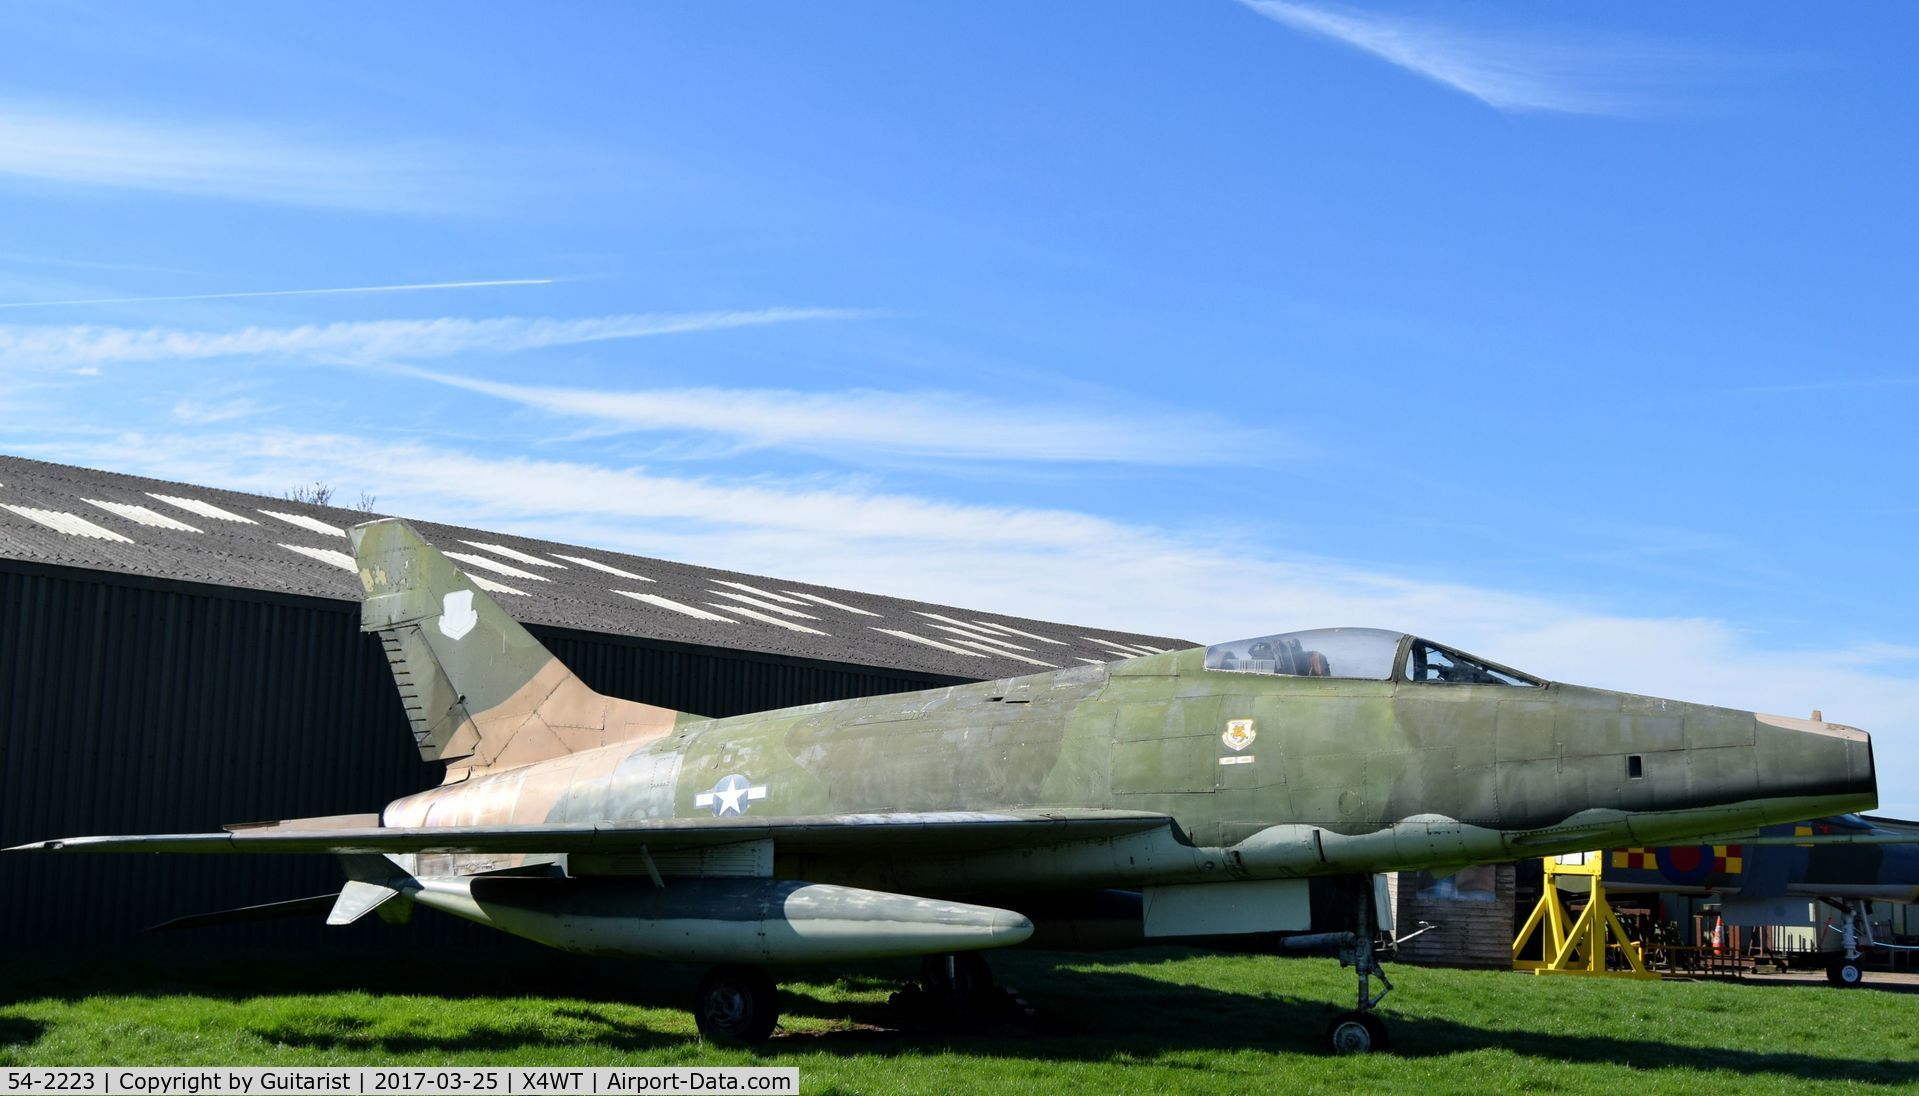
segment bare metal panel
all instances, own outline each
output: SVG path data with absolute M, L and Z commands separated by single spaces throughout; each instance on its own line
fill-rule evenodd
M 1145 887 L 1143 893 L 1144 932 L 1147 937 L 1223 935 L 1280 931 L 1302 931 L 1312 928 L 1310 880 L 1275 879 L 1213 884 L 1189 884 Z

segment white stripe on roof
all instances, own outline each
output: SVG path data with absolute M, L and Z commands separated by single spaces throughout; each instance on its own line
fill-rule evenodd
M 484 542 L 465 540 L 463 543 L 531 565 L 560 569 L 565 569 L 563 565 L 502 545 Z
M 991 630 L 1020 636 L 1057 645 L 1069 645 L 1062 641 L 1042 636 L 1006 626 L 982 621 L 975 621 L 974 624 Z
M 340 568 L 357 574 L 358 566 L 354 558 L 338 550 L 282 543 L 279 547 Z
M 480 588 L 493 593 L 523 596 L 527 596 L 524 591 L 515 588 L 478 575 L 467 574 L 466 578 Z
M 790 630 L 824 636 L 830 634 L 779 617 L 732 605 L 716 603 L 707 603 L 714 607 Z
M 931 626 L 973 639 L 1011 646 L 1021 649 L 1031 649 L 1022 647 L 985 630 L 971 625 L 953 625 L 936 623 Z
M 815 594 L 789 590 L 785 592 L 800 598 L 845 611 L 871 617 L 882 618 L 882 614 L 844 604 Z
M 620 577 L 640 581 L 653 582 L 657 580 L 641 575 L 635 574 L 593 559 L 562 554 L 555 552 L 554 555 L 558 558 Z
M 721 590 L 709 590 L 710 593 L 785 616 L 811 620 L 820 619 L 814 615 L 787 608 L 738 593 Z
M 305 515 L 286 513 L 260 509 L 259 512 L 293 525 L 319 533 L 347 537 L 344 529 Z
M 149 508 L 136 504 L 116 502 L 89 498 L 84 501 L 122 517 L 147 526 L 200 533 L 200 529 L 167 516 Z
M 1116 641 L 1087 636 L 1081 636 L 1080 638 L 1099 647 L 1121 654 L 1128 658 L 1137 657 L 1144 657 L 1157 652 L 1129 647 Z
M 449 558 L 487 570 L 506 575 L 544 582 L 550 582 L 550 578 L 523 570 L 490 558 L 466 553 L 443 551 L 442 554 Z
M 964 631 L 956 627 L 934 624 L 933 627 L 961 636 L 971 641 L 975 641 L 991 644 L 996 648 L 1010 648 L 1014 650 L 1027 651 L 1034 649 L 1014 643 L 1010 641 L 973 632 Z
M 907 632 L 898 630 L 873 627 L 872 630 L 880 632 L 925 645 L 970 657 L 985 658 L 985 654 Z
M 3 508 L 67 535 L 87 537 L 125 543 L 134 543 L 130 538 L 105 528 L 77 515 L 60 511 L 6 504 Z
M 214 505 L 197 499 L 147 492 L 148 496 L 196 514 L 203 517 L 246 524 L 258 524 L 254 519 L 230 512 Z
M 964 621 L 936 613 L 914 610 L 917 615 L 944 622 L 966 628 L 970 631 L 978 631 Z
M 743 583 L 732 581 L 714 579 L 715 583 L 731 587 L 761 597 L 775 601 L 793 605 L 801 605 L 802 601 Z
M 692 617 L 712 621 L 731 623 L 737 623 L 732 618 L 723 616 L 658 595 L 621 590 L 612 590 L 617 594 Z
M 1052 668 L 1057 668 L 1057 664 L 1049 663 L 989 646 L 984 643 L 967 640 L 961 640 L 957 642 L 988 652 L 993 656 L 1017 661 L 1031 665 Z

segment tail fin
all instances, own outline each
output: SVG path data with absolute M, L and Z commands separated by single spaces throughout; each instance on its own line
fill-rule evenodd
M 447 761 L 449 783 L 478 770 L 509 768 L 618 742 L 639 742 L 669 734 L 680 714 L 665 708 L 603 696 L 591 690 L 444 556 L 399 519 L 382 519 L 353 527 L 351 534 L 363 588 L 362 631 L 379 632 L 423 759 Z

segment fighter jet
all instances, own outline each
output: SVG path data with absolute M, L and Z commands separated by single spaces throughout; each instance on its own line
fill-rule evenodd
M 1875 939 L 1868 913 L 1869 902 L 1919 903 L 1919 822 L 1848 815 L 1764 828 L 1756 835 L 1701 845 L 1613 849 L 1603 854 L 1602 869 L 1607 888 L 1617 893 L 1666 893 L 1722 896 L 1721 915 L 1727 923 L 1752 926 L 1803 921 L 1809 899 L 1829 907 L 1835 915 L 1828 919 L 1837 943 L 1827 964 L 1827 978 L 1834 986 L 1851 987 L 1863 982 L 1862 958 L 1867 950 L 1919 950 Z
M 1358 973 L 1357 1006 L 1328 1025 L 1326 1043 L 1340 1053 L 1384 1048 L 1388 1031 L 1374 1011 L 1391 987 L 1379 963 L 1376 873 L 1461 866 L 1623 844 L 1648 845 L 1869 807 L 1876 801 L 1870 738 L 1853 728 L 1555 683 L 1400 632 L 1349 628 L 1286 633 L 1010 679 L 712 719 L 594 693 L 406 523 L 388 518 L 351 530 L 365 596 L 361 626 L 383 642 L 422 757 L 446 762 L 445 782 L 368 814 L 234 826 L 220 833 L 66 838 L 20 848 L 62 852 L 319 853 L 339 855 L 350 879 L 331 906 L 330 924 L 426 906 L 576 953 L 713 963 L 693 1002 L 699 1030 L 718 1042 L 757 1042 L 773 1032 L 778 1008 L 771 966 L 923 955 L 922 979 L 957 999 L 991 978 L 979 951 L 1018 945 L 1123 891 L 1138 895 L 1132 939 L 1149 942 L 1262 933 L 1333 950 Z

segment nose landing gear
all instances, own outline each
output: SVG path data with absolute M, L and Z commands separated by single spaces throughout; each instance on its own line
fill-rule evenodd
M 1864 977 L 1862 944 L 1868 948 L 1878 943 L 1873 938 L 1866 903 L 1859 899 L 1847 899 L 1842 902 L 1827 900 L 1839 908 L 1841 915 L 1841 950 L 1830 960 L 1827 970 L 1829 984 L 1841 988 L 1854 988 L 1862 983 Z
M 1350 943 L 1339 951 L 1341 966 L 1354 966 L 1357 977 L 1357 1008 L 1336 1016 L 1326 1030 L 1325 1039 L 1328 1049 L 1337 1054 L 1359 1054 L 1387 1051 L 1390 1045 L 1389 1033 L 1384 1021 L 1373 1012 L 1393 987 L 1378 961 L 1374 945 L 1375 925 L 1373 878 L 1362 875 L 1349 881 L 1355 920 Z M 1371 982 L 1375 977 L 1381 985 L 1378 991 L 1373 993 Z

